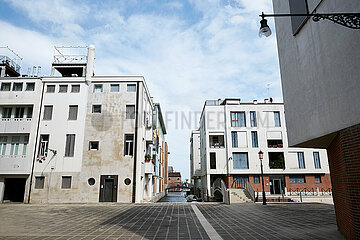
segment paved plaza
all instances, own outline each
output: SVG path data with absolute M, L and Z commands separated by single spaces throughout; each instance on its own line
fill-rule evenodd
M 16 204 L 0 204 L 0 211 L 1 220 L 0 229 L 0 239 L 113 239 L 256 239 L 343 239 L 337 230 L 333 206 L 322 204 L 270 204 L 266 206 L 259 204 L 235 204 L 231 205 L 200 203 L 155 203 L 153 204 L 96 204 L 38 205 Z M 214 236 L 209 235 L 209 227 L 216 231 Z M 205 220 L 209 225 L 204 224 Z

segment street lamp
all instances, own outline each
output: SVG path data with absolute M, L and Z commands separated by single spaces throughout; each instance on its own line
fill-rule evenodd
M 301 14 L 264 14 L 264 12 L 263 11 L 261 15 L 258 15 L 263 18 L 260 22 L 261 26 L 260 25 L 259 36 L 261 37 L 263 36 L 268 37 L 271 35 L 271 31 L 267 23 L 267 21 L 264 17 L 292 17 L 303 16 L 312 17 L 313 21 L 316 22 L 326 19 L 331 21 L 337 24 L 353 29 L 360 29 L 360 13 L 323 13 Z
M 258 152 L 261 165 L 261 170 L 262 186 L 262 195 L 263 205 L 266 205 L 266 200 L 265 191 L 264 184 L 263 169 L 263 165 L 262 161 L 263 157 L 263 153 L 261 150 Z
M 232 157 L 229 157 L 227 163 L 226 167 L 227 165 L 227 174 L 228 184 L 228 188 L 229 190 L 231 186 L 230 183 L 230 176 L 229 165 L 229 161 L 233 160 L 232 159 Z

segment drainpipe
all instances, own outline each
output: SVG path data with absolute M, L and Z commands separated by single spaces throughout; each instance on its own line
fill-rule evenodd
M 35 143 L 33 157 L 32 168 L 30 177 L 30 181 L 28 197 L 27 203 L 30 203 L 31 194 L 32 184 L 34 172 L 34 168 L 36 157 L 36 151 L 38 143 L 39 135 L 40 122 L 42 110 L 42 106 L 44 93 L 45 83 L 41 81 L 43 86 L 42 87 L 41 98 L 40 102 L 40 106 L 38 118 L 36 133 Z
M 225 143 L 226 159 L 227 177 L 228 184 L 227 188 L 230 189 L 231 185 L 230 184 L 230 177 L 229 160 L 230 162 L 229 156 L 229 152 L 228 154 L 229 148 L 228 144 L 227 127 L 227 106 L 225 102 L 224 107 L 224 139 Z
M 139 89 L 140 81 L 138 81 L 137 84 L 136 97 L 135 116 L 135 128 L 134 147 L 134 153 L 133 160 L 134 158 L 133 176 L 133 180 L 132 199 L 132 203 L 135 203 L 136 199 L 136 176 L 137 166 L 136 168 L 137 162 L 137 146 L 138 122 L 138 117 L 139 111 L 138 113 L 139 103 Z

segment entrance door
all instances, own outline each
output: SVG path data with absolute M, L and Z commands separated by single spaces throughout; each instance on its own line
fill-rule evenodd
M 116 202 L 117 200 L 117 194 L 118 176 L 116 175 L 101 175 L 100 182 L 100 188 L 99 201 L 102 202 Z
M 272 178 L 274 179 L 270 179 L 270 190 L 271 194 L 283 194 L 283 182 L 281 178 Z
M 5 185 L 4 200 L 8 200 L 12 202 L 23 202 L 24 200 L 25 186 L 26 182 L 26 178 L 5 178 Z

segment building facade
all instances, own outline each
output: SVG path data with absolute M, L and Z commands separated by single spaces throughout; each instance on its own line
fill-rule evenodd
M 193 185 L 194 189 L 194 193 L 199 197 L 200 197 L 201 185 L 201 174 L 200 143 L 200 132 L 199 130 L 195 130 L 191 132 L 190 143 L 190 176 L 191 184 Z
M 164 123 L 160 105 L 159 103 L 155 103 L 153 107 L 152 120 L 151 124 L 153 131 L 153 137 L 154 141 L 152 149 L 147 149 L 149 150 L 146 154 L 147 159 L 145 161 L 145 177 L 146 181 L 145 186 L 145 191 L 148 199 L 158 200 L 164 196 L 166 187 L 165 182 L 165 176 L 167 163 L 167 144 L 165 140 L 166 128 Z
M 315 22 L 308 17 L 292 18 L 275 18 L 279 59 L 289 139 L 290 146 L 327 148 L 332 181 L 335 209 L 339 230 L 347 237 L 352 239 L 360 238 L 360 211 L 358 207 L 360 200 L 358 179 L 360 178 L 360 143 L 359 138 L 360 120 L 360 108 L 358 107 L 360 86 L 358 70 L 358 60 L 360 53 L 358 45 L 360 38 L 359 30 L 351 29 L 327 20 Z M 360 13 L 359 1 L 355 0 L 344 1 L 326 0 L 307 0 L 291 1 L 273 0 L 274 13 L 353 13 Z
M 168 174 L 168 178 L 169 192 L 174 192 L 181 191 L 181 188 L 176 188 L 182 186 L 181 177 L 181 173 L 179 172 L 169 172 Z
M 3 159 L 0 164 L 0 200 L 5 200 L 34 203 L 103 202 L 141 202 L 151 200 L 147 197 L 145 173 L 146 153 L 151 153 L 154 145 L 154 132 L 159 130 L 152 125 L 154 106 L 144 78 L 140 76 L 95 76 L 93 70 L 95 47 L 89 46 L 87 55 L 79 61 L 72 59 L 59 59 L 56 55 L 52 68 L 52 75 L 45 77 L 23 77 L 5 76 L 1 78 L 0 105 L 4 126 L 0 133 L 2 142 Z
M 310 191 L 329 193 L 331 189 L 330 178 L 326 150 L 320 149 L 289 148 L 288 144 L 283 104 L 279 103 L 240 103 L 240 99 L 227 99 L 223 100 L 206 100 L 200 119 L 200 145 L 202 198 L 207 199 L 212 196 L 212 188 L 215 180 L 219 178 L 223 180 L 228 188 L 234 188 L 236 183 L 245 181 L 251 184 L 255 192 L 261 192 L 260 162 L 258 153 L 261 149 L 264 154 L 263 160 L 265 191 L 267 195 L 286 195 L 299 192 Z

